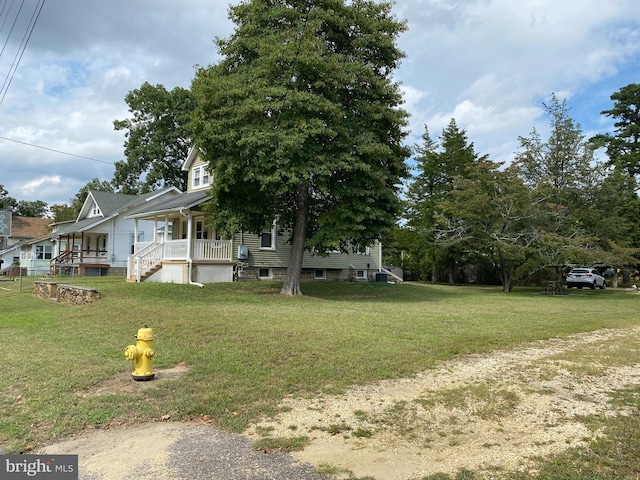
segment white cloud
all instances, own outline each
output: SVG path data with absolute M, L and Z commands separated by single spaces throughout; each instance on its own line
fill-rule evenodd
M 402 0 L 393 7 L 398 18 L 407 18 L 409 30 L 399 37 L 399 47 L 408 54 L 394 78 L 402 84 L 406 110 L 411 114 L 409 144 L 419 141 L 426 124 L 435 139 L 452 118 L 465 130 L 479 153 L 489 153 L 494 160 L 508 160 L 517 146 L 518 135 L 527 135 L 534 126 L 544 131 L 541 101 L 553 93 L 572 102 L 579 121 L 590 133 L 611 124 L 598 114 L 610 105 L 610 95 L 636 77 L 640 48 L 640 19 L 636 0 L 562 2 L 543 0 Z M 75 0 L 60 0 L 46 4 L 12 85 L 0 109 L 0 136 L 106 161 L 122 159 L 124 134 L 113 130 L 112 120 L 128 117 L 125 95 L 146 81 L 168 87 L 189 86 L 196 64 L 207 65 L 217 60 L 214 36 L 227 37 L 234 27 L 227 18 L 227 3 L 207 0 L 111 0 L 107 2 L 79 2 Z M 0 140 L 0 163 L 12 166 L 0 179 L 10 195 L 27 200 L 41 199 L 50 204 L 65 202 L 92 178 L 111 179 L 114 166 L 50 152 Z M 33 189 L 34 179 L 49 179 Z M 0 58 L 0 71 L 6 67 Z
M 54 187 L 58 185 L 62 182 L 62 178 L 58 175 L 52 176 L 45 176 L 39 177 L 28 182 L 22 185 L 19 189 L 20 193 L 26 196 L 31 196 L 35 193 L 41 192 L 50 188 Z

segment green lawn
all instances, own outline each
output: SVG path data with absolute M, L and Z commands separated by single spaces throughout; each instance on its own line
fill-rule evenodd
M 211 417 L 217 425 L 238 432 L 259 415 L 271 413 L 286 394 L 309 395 L 319 391 L 339 392 L 353 384 L 411 375 L 455 356 L 508 347 L 522 342 L 605 328 L 618 328 L 639 324 L 638 296 L 622 290 L 573 290 L 569 296 L 541 295 L 541 288 L 516 288 L 512 294 L 502 294 L 500 287 L 453 287 L 411 284 L 317 282 L 303 285 L 304 298 L 289 298 L 278 295 L 280 284 L 268 282 L 217 284 L 202 288 L 171 284 L 127 284 L 120 278 L 77 278 L 66 282 L 97 288 L 103 295 L 98 302 L 82 306 L 61 305 L 32 296 L 32 278 L 26 278 L 19 293 L 19 282 L 0 282 L 0 439 L 9 454 L 73 433 L 88 424 L 99 429 L 113 422 L 154 419 L 167 415 L 176 420 L 203 415 Z M 134 395 L 83 396 L 86 389 L 133 367 L 124 357 L 124 350 L 143 323 L 153 328 L 156 336 L 154 367 L 161 369 L 183 362 L 191 369 L 187 375 Z

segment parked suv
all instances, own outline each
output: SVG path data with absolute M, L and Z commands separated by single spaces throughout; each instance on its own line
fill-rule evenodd
M 567 288 L 577 287 L 579 290 L 586 286 L 592 289 L 598 288 L 602 289 L 606 288 L 605 278 L 594 268 L 573 268 L 568 274 L 566 280 Z

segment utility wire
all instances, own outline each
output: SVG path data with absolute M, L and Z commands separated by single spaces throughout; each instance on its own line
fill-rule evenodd
M 12 33 L 15 27 L 21 12 L 25 0 L 23 0 L 20 6 L 11 26 L 11 28 L 8 34 L 5 42 L 3 46 L 2 51 L 0 51 L 0 55 L 1 57 L 10 39 Z M 8 11 L 7 10 L 7 15 L 2 25 L 2 29 L 4 26 L 9 17 L 10 10 Z M 13 1 L 10 7 L 10 8 L 13 6 Z
M 42 149 L 48 151 L 78 158 L 80 158 L 92 161 L 110 165 L 115 165 L 115 162 L 106 161 L 84 156 L 70 153 L 62 151 L 25 142 L 1 136 L 0 135 L 0 139 L 32 147 Z
M 2 87 L 4 90 L 0 99 L 0 105 L 2 104 L 23 56 L 25 50 L 30 39 L 45 2 L 45 0 L 39 0 L 39 3 L 37 4 L 21 43 L 8 75 Z
M 11 5 L 10 5 L 6 15 L 4 15 L 5 9 L 7 5 L 8 0 L 4 0 L 2 4 L 2 8 L 0 10 L 0 19 L 4 17 L 4 21 L 3 19 L 2 24 L 0 27 L 0 34 L 4 28 L 4 24 L 5 25 L 9 15 L 9 12 L 13 4 L 13 0 L 12 0 Z

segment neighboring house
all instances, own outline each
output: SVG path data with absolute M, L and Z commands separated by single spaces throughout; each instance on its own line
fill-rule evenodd
M 51 274 L 73 274 L 91 276 L 118 275 L 125 276 L 128 256 L 134 252 L 134 244 L 148 238 L 155 238 L 154 229 L 158 226 L 152 222 L 135 222 L 125 217 L 151 205 L 179 195 L 179 189 L 172 187 L 142 195 L 129 195 L 98 191 L 90 191 L 75 222 L 63 222 L 54 224 L 51 237 L 55 243 L 53 257 L 50 261 Z
M 22 245 L 36 238 L 40 238 L 46 236 L 50 229 L 49 227 L 52 222 L 51 218 L 42 218 L 28 217 L 12 216 L 11 236 L 0 238 L 0 258 L 2 261 L 0 265 L 0 273 L 6 271 L 13 265 L 17 265 L 21 263 L 21 249 Z
M 274 279 L 281 280 L 285 277 L 292 247 L 283 236 L 277 235 L 275 226 L 264 230 L 259 235 L 239 232 L 229 239 L 224 239 L 212 228 L 202 207 L 210 198 L 208 193 L 213 179 L 199 155 L 197 149 L 192 149 L 182 168 L 188 172 L 188 192 L 148 205 L 126 216 L 136 222 L 135 232 L 139 231 L 141 222 L 154 222 L 155 237 L 136 242 L 133 255 L 128 258 L 127 281 L 146 281 L 199 284 L 245 280 Z M 381 245 L 377 243 L 365 251 L 348 253 L 331 252 L 325 257 L 306 252 L 303 261 L 302 280 L 375 280 L 377 272 L 381 272 Z M 395 278 L 391 272 L 385 273 Z
M 51 238 L 51 234 L 47 236 L 22 243 L 20 249 L 20 266 L 25 269 L 28 276 L 39 276 L 50 273 L 50 267 L 53 256 L 55 245 Z

